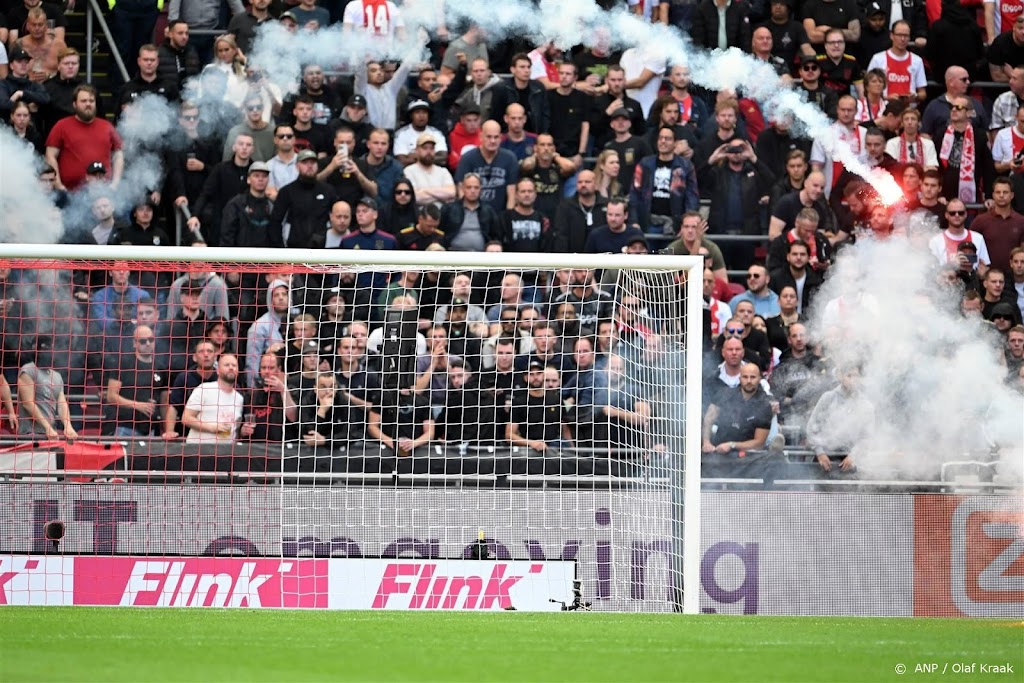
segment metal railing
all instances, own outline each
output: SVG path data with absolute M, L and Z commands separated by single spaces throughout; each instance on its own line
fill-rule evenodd
M 110 50 L 110 54 L 125 83 L 129 80 L 128 73 L 111 32 L 97 0 L 88 0 L 86 7 L 86 79 L 88 83 L 93 83 L 93 51 L 94 33 L 93 22 L 97 21 L 107 41 Z

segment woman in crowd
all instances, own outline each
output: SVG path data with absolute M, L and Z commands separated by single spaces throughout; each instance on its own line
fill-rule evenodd
M 12 106 L 10 120 L 11 129 L 15 135 L 33 148 L 35 152 L 41 155 L 45 152 L 44 140 L 32 123 L 31 117 L 32 113 L 27 102 L 18 99 Z
M 617 179 L 620 169 L 620 162 L 618 154 L 615 150 L 608 149 L 601 152 L 597 158 L 595 169 L 595 183 L 597 193 L 606 199 L 622 195 L 622 189 Z
M 858 123 L 877 120 L 882 114 L 887 104 L 884 95 L 886 84 L 886 75 L 881 69 L 871 69 L 864 74 L 864 97 L 857 100 L 856 120 Z
M 806 320 L 805 316 L 797 311 L 798 300 L 795 288 L 791 286 L 784 286 L 779 293 L 779 304 L 781 311 L 779 315 L 768 318 L 765 322 L 765 329 L 770 345 L 781 352 L 785 352 L 789 348 L 788 335 L 790 325 L 799 322 L 803 324 Z
M 249 91 L 249 85 L 246 74 L 246 57 L 238 47 L 233 34 L 220 35 L 215 41 L 214 46 L 215 59 L 211 64 L 226 75 L 226 88 L 224 99 L 237 107 L 241 107 Z

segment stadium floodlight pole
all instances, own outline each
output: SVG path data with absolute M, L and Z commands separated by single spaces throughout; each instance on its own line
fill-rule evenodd
M 633 378 L 640 383 L 651 382 L 661 422 L 646 423 L 642 429 L 629 426 L 622 439 L 638 438 L 633 460 L 604 455 L 605 472 L 617 466 L 606 496 L 597 484 L 569 490 L 575 509 L 593 514 L 587 563 L 581 577 L 593 589 L 597 609 L 676 611 L 696 615 L 700 604 L 700 552 L 701 380 L 703 300 L 702 256 L 496 252 L 395 251 L 323 249 L 241 249 L 210 247 L 198 251 L 192 247 L 22 244 L 4 244 L 3 261 L 12 267 L 68 270 L 112 268 L 116 261 L 127 261 L 132 269 L 144 269 L 147 262 L 156 270 L 179 270 L 182 265 L 212 270 L 264 271 L 266 266 L 286 266 L 285 272 L 326 275 L 403 270 L 432 271 L 482 270 L 555 271 L 566 269 L 589 269 L 616 272 L 615 288 L 642 302 L 642 312 L 666 326 L 653 328 L 671 344 L 669 363 L 681 363 L 683 367 L 666 365 L 673 378 L 661 384 L 642 375 Z M 659 587 L 646 591 L 631 584 L 638 542 L 654 553 L 668 553 L 667 599 Z M 481 524 L 501 524 L 490 498 L 482 497 L 476 508 L 465 509 L 476 534 Z M 314 523 L 296 521 L 294 504 L 280 503 L 281 527 L 295 528 L 297 538 L 319 531 Z M 558 545 L 579 537 L 576 518 L 559 535 L 557 527 L 541 541 Z M 664 456 L 651 449 L 656 438 L 664 438 Z M 423 523 L 446 508 L 428 508 Z M 636 349 L 648 340 L 645 334 L 629 342 Z M 597 530 L 611 535 L 611 541 L 593 535 Z M 553 512 L 563 511 L 562 501 L 552 503 Z M 543 500 L 537 514 L 547 514 Z M 506 534 L 516 525 L 505 525 Z M 286 447 L 282 441 L 282 464 Z M 659 474 L 667 469 L 667 480 Z M 451 535 L 458 542 L 458 530 Z

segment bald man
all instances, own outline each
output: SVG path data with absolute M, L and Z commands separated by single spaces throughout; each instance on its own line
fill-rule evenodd
M 490 120 L 482 124 L 480 131 L 480 146 L 465 153 L 460 159 L 455 176 L 455 181 L 460 184 L 467 174 L 473 173 L 479 176 L 482 184 L 480 202 L 493 208 L 499 215 L 514 206 L 515 198 L 515 185 L 519 175 L 519 167 L 517 157 L 511 152 L 501 148 L 501 128 L 497 121 Z
M 734 389 L 723 391 L 708 408 L 703 421 L 702 430 L 702 452 L 725 454 L 764 448 L 771 426 L 773 412 L 770 399 L 761 386 L 761 371 L 755 363 L 744 363 L 740 369 L 738 386 Z

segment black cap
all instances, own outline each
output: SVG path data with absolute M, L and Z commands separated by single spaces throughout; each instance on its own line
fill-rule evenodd
M 460 117 L 464 115 L 471 114 L 481 115 L 481 111 L 480 107 L 475 104 L 471 103 L 463 107 L 460 112 Z
M 1012 320 L 1014 317 L 1015 305 L 1005 301 L 1002 301 L 995 304 L 991 310 L 989 317 L 991 318 L 995 316 L 1007 316 Z
M 770 4 L 783 4 L 789 8 L 793 8 L 793 0 L 771 0 Z
M 802 54 L 800 60 L 801 67 L 803 65 L 812 63 L 818 65 L 819 61 L 816 55 L 810 55 Z
M 459 307 L 468 308 L 468 303 L 464 299 L 460 298 L 454 298 L 451 304 L 451 308 Z
M 627 243 L 627 247 L 638 243 L 643 244 L 644 247 L 649 250 L 650 248 L 649 243 L 645 236 L 641 234 L 635 234 Z
M 106 166 L 102 162 L 98 161 L 94 161 L 89 164 L 85 172 L 89 175 L 106 175 L 107 171 Z
M 631 120 L 632 113 L 630 109 L 624 106 L 616 109 L 611 113 L 610 119 L 616 119 L 614 118 L 624 117 Z
M 53 340 L 52 336 L 48 335 L 40 335 L 36 337 L 36 350 L 52 350 L 53 346 Z
M 541 369 L 545 368 L 545 364 L 538 360 L 532 360 L 529 362 L 528 369 L 530 370 Z
M 347 106 L 363 108 L 367 108 L 367 103 L 366 99 L 363 95 L 359 94 L 354 94 L 348 99 Z
M 971 240 L 966 240 L 959 243 L 957 247 L 957 251 L 971 251 L 977 254 L 977 247 Z
M 313 353 L 320 354 L 320 347 L 318 342 L 313 340 L 308 340 L 303 343 L 301 350 L 301 354 L 305 355 Z
M 12 61 L 30 60 L 31 57 L 24 48 L 17 44 L 11 51 L 9 55 L 9 61 L 14 62 Z
M 886 12 L 882 7 L 879 2 L 872 2 L 867 8 L 865 16 L 869 17 L 880 14 L 885 16 Z
M 378 208 L 377 202 L 374 199 L 370 197 L 365 196 L 357 202 L 357 205 L 362 205 L 367 207 L 377 212 Z

